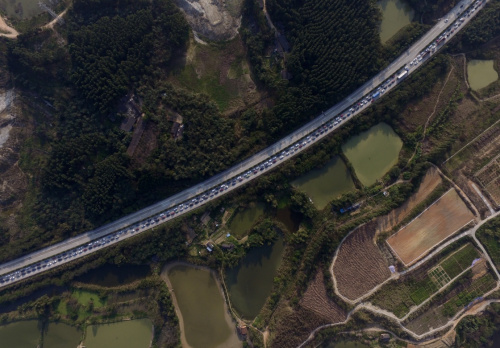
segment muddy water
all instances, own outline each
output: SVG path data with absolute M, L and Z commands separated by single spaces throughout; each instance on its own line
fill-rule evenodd
M 239 238 L 245 235 L 246 233 L 252 226 L 264 213 L 265 203 L 253 203 L 248 207 L 244 209 L 240 209 L 236 212 L 234 217 L 230 220 L 229 228 L 232 234 Z
M 82 339 L 82 333 L 76 328 L 63 323 L 50 323 L 47 332 L 44 337 L 43 348 L 76 348 L 80 343 Z
M 467 67 L 468 80 L 471 88 L 476 91 L 487 86 L 492 83 L 498 80 L 498 74 L 494 67 L 494 60 L 472 60 L 468 62 Z
M 0 347 L 31 348 L 35 348 L 38 344 L 41 337 L 41 331 L 38 325 L 38 321 L 34 320 L 30 320 L 26 321 L 21 321 L 8 324 L 4 326 L 0 326 Z
M 167 275 L 167 281 L 175 297 L 176 308 L 181 324 L 181 331 L 183 347 L 202 348 L 233 347 L 237 348 L 243 346 L 236 335 L 236 328 L 227 311 L 221 289 L 212 272 L 206 269 L 197 268 L 193 266 L 181 264 L 168 265 L 163 273 Z
M 382 12 L 382 21 L 380 27 L 380 35 L 382 44 L 384 44 L 402 28 L 410 23 L 413 19 L 414 13 L 410 6 L 404 2 L 400 0 L 381 0 L 377 2 Z
M 333 159 L 320 169 L 313 170 L 292 182 L 292 184 L 300 190 L 306 193 L 311 199 L 316 208 L 322 209 L 332 200 L 343 194 L 354 190 L 355 187 L 351 176 L 345 164 L 338 156 Z
M 87 348 L 109 348 L 113 347 L 122 348 L 149 348 L 152 337 L 152 322 L 148 319 L 140 319 L 138 320 L 123 321 L 117 323 L 96 325 L 88 326 L 86 332 L 84 343 Z
M 42 11 L 38 5 L 38 0 L 0 0 L 0 9 L 10 17 L 15 17 L 21 19 L 25 19 L 40 14 Z M 47 4 L 50 4 L 50 1 L 43 1 Z
M 401 140 L 389 125 L 380 122 L 379 124 L 356 136 L 351 137 L 342 147 L 344 153 L 353 166 L 357 176 L 363 185 L 368 186 L 374 184 L 377 180 L 381 178 L 397 163 L 399 154 L 403 144 Z
M 247 319 L 252 319 L 257 316 L 271 292 L 274 278 L 277 270 L 281 262 L 284 249 L 284 240 L 281 238 L 273 244 L 251 249 L 238 266 L 226 270 L 226 284 L 232 305 L 241 316 Z

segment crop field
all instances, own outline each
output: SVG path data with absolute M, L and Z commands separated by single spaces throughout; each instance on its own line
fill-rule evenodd
M 360 297 L 379 284 L 389 278 L 390 272 L 386 261 L 374 241 L 376 226 L 376 220 L 359 227 L 345 239 L 339 248 L 337 258 L 333 266 L 333 272 L 339 292 L 344 296 L 350 299 L 354 300 Z
M 437 245 L 474 219 L 474 215 L 470 211 L 454 189 L 451 189 L 407 225 L 386 240 L 392 250 L 406 266 L 411 265 Z
M 336 323 L 344 321 L 346 318 L 346 312 L 331 299 L 328 297 L 324 282 L 324 277 L 322 272 L 318 271 L 313 281 L 309 285 L 307 289 L 299 303 L 303 307 L 316 313 L 327 320 L 331 323 Z
M 435 266 L 429 269 L 424 266 L 417 269 L 403 276 L 396 281 L 390 282 L 382 287 L 371 299 L 372 303 L 384 309 L 391 311 L 398 317 L 402 317 L 408 313 L 411 307 L 419 305 L 431 296 L 442 287 L 448 284 L 457 276 L 472 265 L 472 261 L 480 256 L 477 250 L 472 244 L 468 243 L 451 254 L 438 260 Z
M 475 178 L 480 182 L 483 187 L 490 195 L 496 205 L 500 207 L 500 155 L 499 155 L 475 174 Z
M 416 193 L 415 193 L 400 207 L 393 210 L 388 214 L 377 219 L 378 223 L 377 232 L 387 231 L 402 222 L 415 207 L 426 199 L 428 195 L 436 189 L 442 182 L 442 180 L 437 171 L 433 166 L 427 172 L 422 181 Z
M 457 313 L 461 310 L 469 307 L 473 304 L 475 300 L 480 300 L 481 296 L 496 286 L 496 281 L 493 275 L 487 271 L 477 278 L 473 277 L 475 265 L 472 270 L 471 274 L 466 274 L 459 278 L 459 282 L 456 282 L 456 286 L 446 293 L 427 310 L 418 316 L 409 321 L 405 326 L 412 331 L 418 334 L 423 334 L 434 328 L 440 327 L 444 325 Z M 476 267 L 481 268 L 485 267 L 485 263 L 481 263 Z

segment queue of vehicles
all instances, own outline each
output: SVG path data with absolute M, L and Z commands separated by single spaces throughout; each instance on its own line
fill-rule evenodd
M 0 285 L 16 281 L 33 273 L 41 272 L 63 261 L 75 258 L 92 250 L 97 249 L 118 241 L 122 235 L 140 233 L 156 225 L 167 221 L 186 211 L 191 210 L 207 201 L 212 199 L 228 189 L 251 179 L 260 173 L 268 170 L 278 162 L 303 150 L 311 144 L 317 141 L 345 120 L 376 100 L 387 90 L 406 77 L 409 73 L 410 68 L 416 68 L 419 63 L 435 52 L 465 19 L 461 17 L 453 23 L 431 44 L 411 61 L 409 65 L 404 67 L 373 90 L 347 108 L 343 112 L 332 117 L 310 133 L 285 149 L 279 154 L 273 156 L 251 168 L 244 173 L 213 187 L 191 199 L 168 209 L 156 215 L 119 231 L 89 242 L 73 249 L 0 277 Z M 485 0 L 478 0 L 473 6 L 462 14 L 469 17 Z

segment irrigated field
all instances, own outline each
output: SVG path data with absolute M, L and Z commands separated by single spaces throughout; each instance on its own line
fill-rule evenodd
M 469 243 L 460 248 L 449 256 L 441 257 L 430 265 L 417 268 L 417 269 L 402 276 L 397 280 L 392 281 L 386 284 L 372 297 L 370 301 L 377 306 L 392 312 L 398 317 L 402 317 L 408 313 L 411 307 L 419 305 L 426 300 L 441 288 L 449 283 L 462 272 L 471 266 L 473 260 L 479 257 L 479 253 L 475 247 Z
M 451 189 L 415 219 L 392 236 L 388 238 L 387 242 L 392 249 L 405 265 L 411 265 L 428 252 L 435 246 L 447 238 L 474 219 L 474 215 L 470 211 L 454 189 Z
M 299 303 L 301 306 L 316 313 L 327 320 L 331 323 L 336 323 L 344 321 L 346 318 L 346 312 L 331 299 L 328 297 L 325 286 L 323 274 L 320 269 L 317 273 L 314 280 L 309 285 L 307 289 Z
M 377 219 L 378 223 L 377 229 L 377 233 L 390 230 L 395 226 L 402 222 L 405 217 L 419 204 L 426 199 L 426 197 L 438 187 L 442 180 L 437 171 L 433 166 L 427 172 L 422 181 L 416 193 L 415 193 L 400 207 L 391 211 L 390 213 Z
M 374 238 L 377 221 L 373 221 L 358 228 L 346 238 L 339 248 L 337 257 L 333 265 L 333 273 L 337 286 L 339 292 L 344 296 L 352 300 L 354 300 L 365 294 L 370 290 L 385 280 L 391 275 L 386 261 L 382 255 L 379 249 L 374 242 Z

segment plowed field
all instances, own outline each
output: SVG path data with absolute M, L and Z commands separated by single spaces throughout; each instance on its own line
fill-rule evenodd
M 453 234 L 469 222 L 474 219 L 474 215 L 470 211 L 454 189 L 451 189 L 411 222 L 386 240 L 388 244 L 405 265 L 411 265 L 428 252 L 435 246 Z
M 352 300 L 357 299 L 388 278 L 390 274 L 387 263 L 373 239 L 375 234 L 377 224 L 376 220 L 361 226 L 348 236 L 340 246 L 337 257 L 333 266 L 333 272 L 337 285 L 338 291 L 344 296 Z
M 377 219 L 378 223 L 377 232 L 387 231 L 402 222 L 405 217 L 419 204 L 426 199 L 428 195 L 434 191 L 442 181 L 442 180 L 437 171 L 433 166 L 427 172 L 422 181 L 416 193 L 415 193 L 400 207 L 391 211 L 390 213 Z
M 325 286 L 323 273 L 319 270 L 314 279 L 308 287 L 299 303 L 303 307 L 316 313 L 332 323 L 336 323 L 344 321 L 346 318 L 346 314 L 344 310 L 336 304 L 333 300 L 328 297 Z

